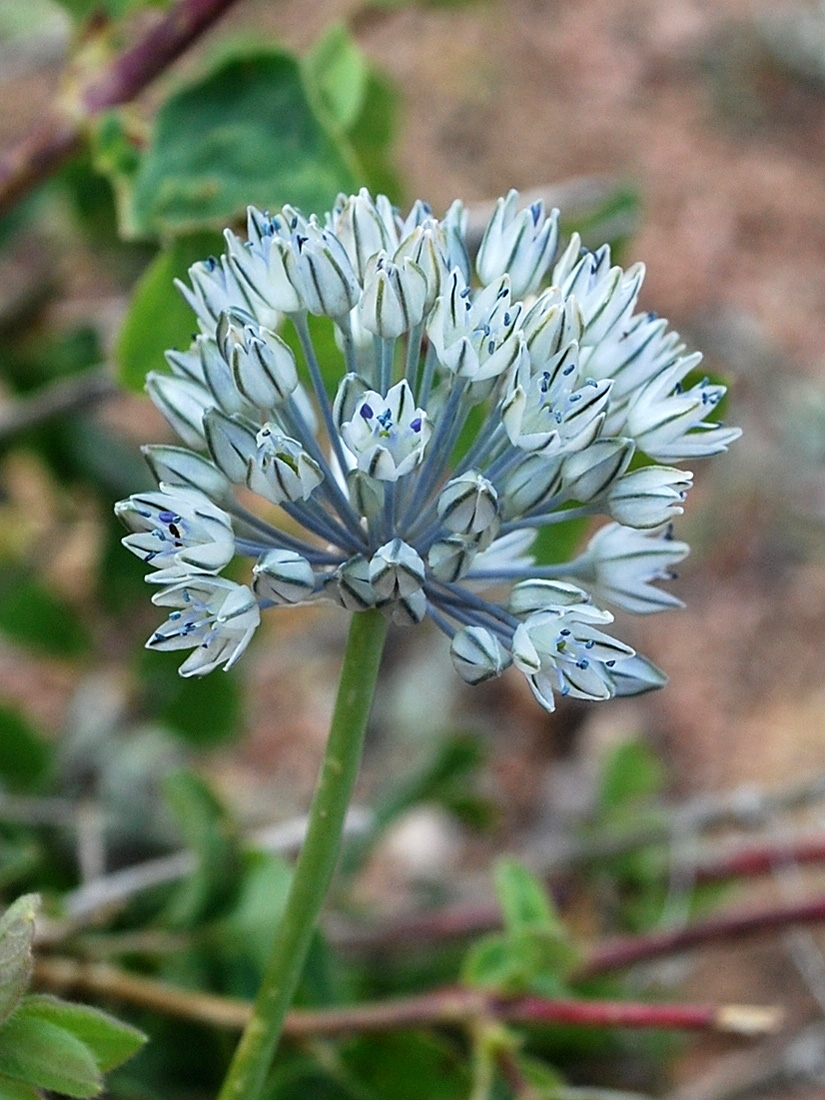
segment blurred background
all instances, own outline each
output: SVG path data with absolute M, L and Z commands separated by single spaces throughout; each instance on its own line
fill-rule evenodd
M 621 262 L 648 265 L 641 305 L 665 315 L 731 389 L 723 415 L 745 431 L 729 456 L 696 465 L 697 485 L 676 531 L 693 549 L 674 588 L 685 610 L 621 622 L 619 633 L 669 673 L 668 688 L 640 699 L 539 711 L 518 675 L 469 690 L 454 675 L 444 647 L 425 629 L 391 634 L 358 802 L 375 812 L 337 920 L 373 924 L 490 900 L 489 861 L 507 850 L 542 872 L 577 863 L 562 892 L 565 913 L 579 938 L 683 924 L 699 913 L 794 904 L 825 891 L 825 233 L 825 4 L 742 0 L 492 0 L 423 4 L 236 0 L 151 82 L 111 92 L 102 76 L 124 48 L 143 40 L 171 5 L 130 0 L 0 0 L 0 151 L 0 290 L 0 883 L 8 899 L 35 887 L 59 902 L 120 869 L 191 844 L 187 813 L 163 785 L 167 774 L 197 774 L 244 830 L 292 821 L 306 809 L 330 714 L 347 617 L 321 608 L 271 614 L 239 669 L 195 682 L 178 679 L 176 657 L 142 651 L 155 622 L 139 563 L 121 548 L 112 502 L 150 483 L 137 446 L 171 437 L 141 389 L 145 370 L 160 367 L 163 348 L 186 342 L 193 323 L 170 284 L 191 262 L 221 248 L 216 229 L 237 220 L 247 202 L 321 209 L 361 182 L 405 206 L 420 196 L 440 214 L 459 196 L 478 218 L 509 187 L 540 192 L 591 245 L 611 241 Z M 825 1095 L 825 966 L 816 925 L 746 943 L 713 947 L 633 973 L 630 989 L 670 991 L 698 1000 L 784 1004 L 789 1017 L 781 1037 L 737 1055 L 726 1041 L 564 1051 L 565 1070 L 596 1066 L 606 1084 L 701 1100 L 747 1095 Z M 700 887 L 702 861 L 748 843 L 765 853 L 760 876 Z M 129 907 L 117 911 L 121 932 L 158 916 Z M 417 933 L 396 925 L 404 951 Z M 621 846 L 641 826 L 651 834 Z

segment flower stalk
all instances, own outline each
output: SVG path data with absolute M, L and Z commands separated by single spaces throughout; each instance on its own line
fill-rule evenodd
M 352 616 L 330 732 L 310 813 L 306 838 L 297 861 L 285 909 L 255 1004 L 219 1095 L 219 1100 L 254 1100 L 260 1094 L 281 1034 L 337 860 L 345 817 L 359 768 L 365 730 L 370 713 L 388 621 L 373 609 Z

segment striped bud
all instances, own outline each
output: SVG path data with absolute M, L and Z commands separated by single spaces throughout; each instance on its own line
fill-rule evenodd
M 262 555 L 254 565 L 252 591 L 261 599 L 270 600 L 276 604 L 295 604 L 307 600 L 313 594 L 315 587 L 315 575 L 309 562 L 302 555 L 287 549 L 274 549 Z
M 415 550 L 398 537 L 381 546 L 374 554 L 369 565 L 369 579 L 378 598 L 383 600 L 396 599 L 410 595 L 420 589 L 424 581 L 426 572 L 424 562 Z
M 455 533 L 468 536 L 477 535 L 486 530 L 494 523 L 498 514 L 498 495 L 492 483 L 476 471 L 473 470 L 449 481 L 439 496 L 437 506 L 438 516 L 448 529 Z
M 458 631 L 451 640 L 450 652 L 454 667 L 461 678 L 470 684 L 474 685 L 498 676 L 513 662 L 510 655 L 496 636 L 488 629 L 478 626 L 469 626 Z

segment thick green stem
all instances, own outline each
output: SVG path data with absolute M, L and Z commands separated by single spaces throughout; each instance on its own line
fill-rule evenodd
M 386 619 L 375 609 L 353 615 L 348 637 L 329 737 L 310 813 L 307 834 L 297 862 L 285 910 L 250 1020 L 239 1043 L 218 1100 L 257 1100 L 265 1081 L 302 970 L 316 923 L 335 869 L 345 817 L 360 764 L 364 734 L 373 699 L 386 629 Z

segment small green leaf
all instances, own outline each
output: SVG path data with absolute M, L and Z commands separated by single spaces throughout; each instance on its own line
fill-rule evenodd
M 103 1086 L 102 1078 L 95 1059 L 90 1049 L 72 1034 L 49 1021 L 27 1015 L 23 1004 L 0 1030 L 0 1077 L 4 1075 L 37 1087 L 52 1090 L 69 1096 L 83 1098 L 95 1096 Z
M 661 791 L 664 778 L 662 766 L 649 747 L 642 740 L 632 740 L 619 745 L 607 760 L 602 776 L 599 803 L 603 810 L 612 811 L 640 801 L 651 799 Z
M 47 589 L 36 579 L 20 575 L 18 571 L 8 570 L 0 579 L 0 630 L 15 642 L 50 655 L 62 657 L 76 657 L 86 653 L 91 640 L 73 609 Z
M 34 893 L 18 898 L 6 911 L 0 921 L 0 1027 L 16 1009 L 31 980 L 32 968 L 32 947 L 34 939 L 36 918 L 40 907 L 40 897 Z
M 157 115 L 152 143 L 138 170 L 132 196 L 132 221 L 145 233 L 186 233 L 209 227 L 218 228 L 241 216 L 249 203 L 264 209 L 289 202 L 307 212 L 321 212 L 331 206 L 338 192 L 351 190 L 354 182 L 343 151 L 317 117 L 309 101 L 298 60 L 284 52 L 262 51 L 225 60 L 206 76 L 170 98 Z
M 201 234 L 178 238 L 172 245 L 158 254 L 145 270 L 137 285 L 115 345 L 115 358 L 120 382 L 129 389 L 142 390 L 148 371 L 165 369 L 165 350 L 189 348 L 196 321 L 191 309 L 173 285 L 174 278 L 186 280 L 189 266 L 221 249 L 222 243 L 218 234 Z
M 509 937 L 499 934 L 490 934 L 479 939 L 471 946 L 465 958 L 462 968 L 462 981 L 468 984 L 489 987 L 502 988 L 509 984 L 513 973 L 512 946 Z
M 559 931 L 560 925 L 544 884 L 518 862 L 508 857 L 497 861 L 495 872 L 495 885 L 497 898 L 501 907 L 506 929 L 513 934 L 526 928 Z
M 189 771 L 179 771 L 166 778 L 164 789 L 167 802 L 187 843 L 194 851 L 198 860 L 198 869 L 180 888 L 173 903 L 169 919 L 173 926 L 190 927 L 209 917 L 236 899 L 243 867 L 238 830 L 236 824 L 203 780 Z
M 22 1003 L 28 1018 L 46 1020 L 70 1033 L 91 1050 L 100 1070 L 105 1073 L 120 1065 L 135 1054 L 146 1043 L 147 1037 L 137 1029 L 96 1008 L 84 1005 L 69 1003 L 48 995 L 28 995 Z
M 303 72 L 309 95 L 318 114 L 333 128 L 347 131 L 355 123 L 364 104 L 368 78 L 368 68 L 358 47 L 342 23 L 336 23 L 329 27 L 303 61 Z

